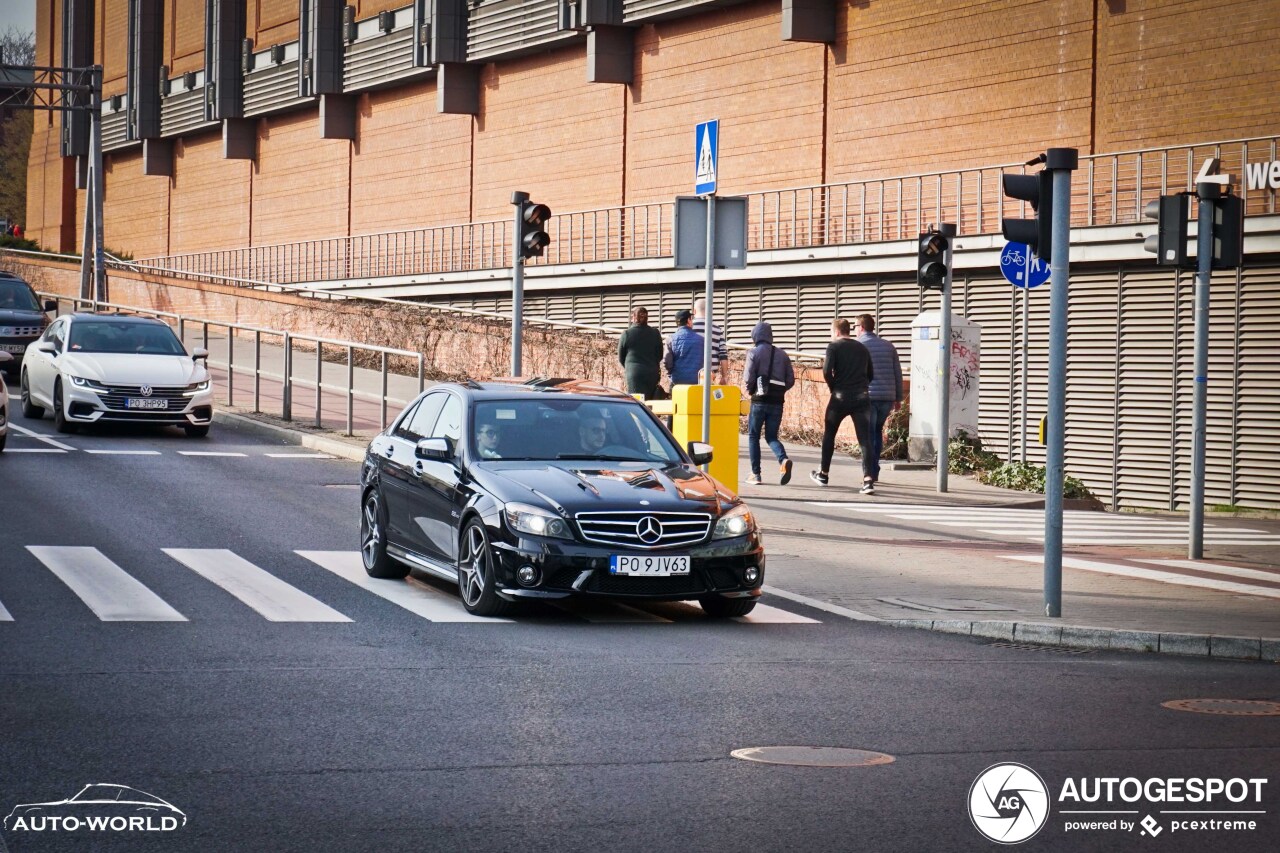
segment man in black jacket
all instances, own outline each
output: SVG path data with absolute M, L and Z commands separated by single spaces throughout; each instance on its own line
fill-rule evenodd
M 865 346 L 850 336 L 850 325 L 848 319 L 838 318 L 832 324 L 832 340 L 826 351 L 823 369 L 824 378 L 831 392 L 831 397 L 826 408 L 821 453 L 821 469 L 811 472 L 811 479 L 823 487 L 828 484 L 836 434 L 845 417 L 852 417 L 858 442 L 861 449 L 864 482 L 861 491 L 865 494 L 874 494 L 874 487 L 868 466 L 870 454 L 869 437 L 869 415 L 871 410 L 868 390 L 870 382 L 874 378 L 871 357 Z
M 661 378 L 660 367 L 663 356 L 663 341 L 659 331 L 648 325 L 647 309 L 638 306 L 632 312 L 633 325 L 624 332 L 619 341 L 618 358 L 624 369 L 628 393 L 643 395 L 644 399 L 653 399 Z

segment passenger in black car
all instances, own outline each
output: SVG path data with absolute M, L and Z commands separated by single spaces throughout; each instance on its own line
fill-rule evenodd
M 477 450 L 481 458 L 488 459 L 495 459 L 502 458 L 499 449 L 501 442 L 501 434 L 496 424 L 489 422 L 479 424 L 477 431 Z

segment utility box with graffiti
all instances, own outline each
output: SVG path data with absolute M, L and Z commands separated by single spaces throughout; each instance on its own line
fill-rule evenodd
M 912 338 L 910 375 L 911 399 L 908 450 L 909 459 L 913 461 L 929 460 L 936 456 L 938 435 L 941 388 L 940 383 L 942 352 L 940 344 L 941 311 L 922 312 L 912 323 Z M 978 437 L 979 401 L 980 343 L 981 326 L 962 316 L 951 314 L 951 377 L 949 431 L 952 436 L 961 430 Z

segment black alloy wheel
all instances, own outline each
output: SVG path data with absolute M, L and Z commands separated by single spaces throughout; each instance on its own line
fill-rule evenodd
M 21 409 L 24 417 L 37 420 L 43 418 L 44 414 L 44 408 L 35 404 L 32 400 L 30 394 L 28 374 L 25 370 L 21 373 L 20 388 Z
M 495 579 L 495 562 L 485 526 L 480 520 L 472 518 L 464 528 L 461 539 L 457 569 L 460 594 L 466 610 L 475 615 L 491 617 L 503 616 L 513 611 L 515 605 L 497 595 Z
M 375 487 L 367 491 L 362 505 L 360 535 L 362 561 L 368 575 L 375 578 L 388 579 L 403 579 L 408 575 L 410 567 L 391 558 L 387 553 L 386 544 L 386 513 L 379 488 Z
M 210 425 L 184 425 L 183 428 L 188 438 L 202 438 L 208 436 L 210 429 Z
M 719 596 L 705 596 L 699 599 L 699 603 L 706 614 L 714 618 L 721 618 L 738 617 L 747 615 L 756 607 L 757 599 L 753 598 L 744 598 L 730 599 Z
M 78 425 L 67 419 L 63 402 L 61 381 L 55 380 L 53 399 L 53 411 L 55 428 L 57 432 L 67 434 L 75 433 L 78 429 Z

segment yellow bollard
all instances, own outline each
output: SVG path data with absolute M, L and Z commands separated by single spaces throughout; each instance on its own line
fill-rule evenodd
M 714 449 L 713 459 L 708 468 L 708 473 L 733 493 L 738 491 L 738 452 L 739 418 L 743 410 L 741 391 L 737 386 L 713 385 L 711 389 L 710 443 Z M 702 417 L 703 385 L 677 385 L 672 388 L 671 396 L 672 432 L 686 450 L 690 442 L 702 442 Z M 662 414 L 655 405 L 654 412 Z

